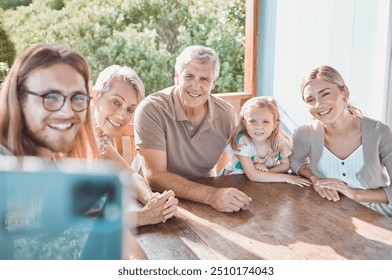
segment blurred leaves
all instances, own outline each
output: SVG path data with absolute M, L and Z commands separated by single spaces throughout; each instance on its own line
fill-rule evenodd
M 8 9 L 17 7 L 22 5 L 26 6 L 30 4 L 33 1 L 31 0 L 0 0 L 0 7 L 4 9 Z
M 9 69 L 9 66 L 13 63 L 15 55 L 15 49 L 13 44 L 9 39 L 7 34 L 5 31 L 1 21 L 0 22 L 0 78 L 4 78 L 7 73 Z
M 150 93 L 171 85 L 173 81 L 173 70 L 176 57 L 182 49 L 189 45 L 200 44 L 212 47 L 217 51 L 221 61 L 221 73 L 214 92 L 243 91 L 245 0 L 221 0 L 217 1 L 201 0 L 134 0 L 130 1 L 116 0 L 33 0 L 31 4 L 0 12 L 0 21 L 15 46 L 16 54 L 20 54 L 29 45 L 40 42 L 56 42 L 70 45 L 88 58 L 94 80 L 102 69 L 113 64 L 127 65 L 135 69 L 146 85 L 146 92 Z

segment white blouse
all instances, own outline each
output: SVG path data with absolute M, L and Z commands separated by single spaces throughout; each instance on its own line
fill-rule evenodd
M 357 175 L 364 165 L 364 158 L 362 144 L 352 153 L 345 159 L 341 159 L 336 156 L 324 146 L 323 150 L 318 166 L 320 171 L 328 178 L 335 178 L 343 181 L 350 187 L 354 189 L 370 189 L 370 187 L 361 184 L 357 177 Z M 392 215 L 392 205 L 377 203 L 362 202 L 360 203 L 384 215 Z

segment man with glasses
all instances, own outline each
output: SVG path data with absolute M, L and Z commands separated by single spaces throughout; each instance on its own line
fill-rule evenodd
M 12 154 L 16 156 L 32 155 L 36 156 L 53 157 L 60 153 L 65 156 L 83 158 L 89 156 L 98 157 L 99 155 L 95 140 L 95 136 L 91 124 L 91 115 L 88 109 L 90 88 L 89 84 L 90 76 L 88 65 L 84 57 L 65 46 L 54 44 L 40 44 L 29 47 L 14 64 L 10 71 L 3 85 L 3 93 L 0 97 L 0 154 Z
M 87 62 L 84 57 L 68 47 L 57 44 L 37 44 L 27 48 L 16 61 L 10 70 L 4 83 L 2 93 L 0 97 L 0 155 L 19 156 L 37 156 L 50 159 L 63 157 L 82 158 L 99 158 L 100 154 L 96 142 L 92 122 L 91 112 L 88 110 L 90 98 L 90 71 Z M 128 231 L 124 231 L 123 258 L 146 258 L 145 254 Z
M 42 98 L 45 109 L 51 112 L 59 111 L 63 107 L 68 96 L 64 96 L 61 92 L 52 91 L 44 94 L 40 94 L 29 90 L 25 90 L 27 94 L 38 96 Z M 72 109 L 76 112 L 82 112 L 88 108 L 88 104 L 91 98 L 89 95 L 82 93 L 77 93 L 70 97 L 71 101 L 71 105 Z

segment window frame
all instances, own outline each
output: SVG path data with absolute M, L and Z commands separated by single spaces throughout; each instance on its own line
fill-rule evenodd
M 244 62 L 244 92 L 218 93 L 216 95 L 232 104 L 238 113 L 239 112 L 241 105 L 248 99 L 257 95 L 257 71 L 258 35 L 258 31 L 259 11 L 260 1 L 254 0 L 246 0 L 245 29 L 245 39 Z

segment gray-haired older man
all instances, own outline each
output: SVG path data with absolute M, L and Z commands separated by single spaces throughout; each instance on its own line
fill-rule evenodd
M 228 103 L 210 94 L 214 87 L 219 74 L 219 60 L 214 50 L 203 46 L 190 46 L 182 51 L 177 59 L 175 67 L 175 85 L 150 95 L 137 108 L 135 118 L 135 143 L 142 161 L 143 173 L 151 186 L 159 191 L 171 189 L 175 192 L 177 197 L 184 198 L 209 205 L 219 211 L 228 212 L 236 212 L 247 207 L 252 199 L 236 188 L 216 188 L 194 182 L 191 179 L 206 177 L 214 175 L 214 167 L 222 155 L 233 128 L 235 117 L 235 109 Z

